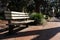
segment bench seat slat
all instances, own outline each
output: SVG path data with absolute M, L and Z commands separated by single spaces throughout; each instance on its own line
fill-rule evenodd
M 21 12 L 9 11 L 4 11 L 5 14 L 29 14 L 27 13 Z
M 28 19 L 30 17 L 6 17 L 6 19 L 26 19 L 27 18 Z
M 34 20 L 27 20 L 23 21 L 19 21 L 11 22 L 13 24 L 18 24 L 27 23 L 34 22 Z
M 28 13 L 23 13 L 25 14 L 21 13 L 5 13 L 5 14 L 9 15 L 13 14 L 11 15 L 28 15 Z
M 27 15 L 5 15 L 5 17 L 8 16 L 29 16 Z
M 22 14 L 20 13 L 25 14 L 24 12 L 19 12 L 12 11 L 10 12 L 15 14 L 16 13 Z

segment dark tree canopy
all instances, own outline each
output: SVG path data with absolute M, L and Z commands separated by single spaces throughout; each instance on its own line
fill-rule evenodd
M 49 0 L 51 1 L 47 0 L 0 0 L 0 14 L 3 15 L 1 13 L 6 10 L 11 11 L 15 11 L 24 12 L 22 11 L 32 13 L 33 11 L 36 12 L 41 12 L 45 14 L 50 15 L 51 14 L 53 9 L 52 10 L 53 6 L 55 9 L 54 9 L 56 14 L 60 12 L 58 12 L 60 9 L 60 0 L 53 0 L 55 1 Z M 59 9 L 59 10 L 58 11 L 58 9 Z

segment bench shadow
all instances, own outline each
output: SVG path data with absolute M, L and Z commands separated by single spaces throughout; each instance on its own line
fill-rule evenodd
M 5 29 L 0 29 L 0 33 L 8 30 L 8 28 L 3 28 Z
M 53 37 L 58 33 L 60 32 L 60 27 L 55 27 L 57 28 L 53 28 L 41 30 L 28 31 L 22 32 L 18 32 L 19 30 L 20 29 L 14 30 L 19 33 L 8 35 L 6 34 L 8 33 L 2 34 L 0 34 L 1 37 L 0 38 L 1 39 L 13 38 L 20 37 L 28 36 L 35 35 L 39 35 L 39 36 L 32 39 L 30 40 L 48 40 Z

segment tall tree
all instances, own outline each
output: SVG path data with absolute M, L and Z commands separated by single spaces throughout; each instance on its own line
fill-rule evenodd
M 43 0 L 34 0 L 35 2 L 35 11 L 38 12 L 39 12 L 40 5 L 46 6 L 48 4 Z

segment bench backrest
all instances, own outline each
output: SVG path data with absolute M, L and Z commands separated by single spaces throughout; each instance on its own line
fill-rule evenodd
M 5 11 L 5 19 L 28 19 L 29 17 L 28 13 L 19 12 L 11 11 L 12 12 Z

